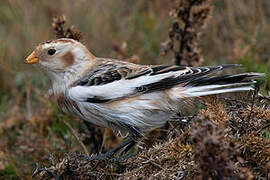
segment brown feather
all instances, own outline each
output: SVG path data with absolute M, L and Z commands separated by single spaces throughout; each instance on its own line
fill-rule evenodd
M 71 52 L 67 52 L 61 59 L 63 63 L 65 68 L 70 66 L 73 65 L 74 61 L 75 61 L 74 56 Z

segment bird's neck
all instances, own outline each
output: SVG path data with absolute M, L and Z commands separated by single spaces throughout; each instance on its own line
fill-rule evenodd
M 84 73 L 82 72 L 86 72 L 91 66 L 91 62 L 89 61 L 84 61 L 86 62 L 81 62 L 71 67 L 64 71 L 56 72 L 50 72 L 49 75 L 50 78 L 52 83 L 52 88 L 54 95 L 63 94 L 65 94 L 67 89 L 70 88 L 71 88 L 72 84 L 81 78 Z

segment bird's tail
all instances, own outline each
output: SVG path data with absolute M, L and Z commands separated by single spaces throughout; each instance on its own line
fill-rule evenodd
M 202 77 L 195 80 L 191 81 L 186 84 L 185 85 L 182 90 L 182 94 L 186 97 L 196 97 L 210 95 L 223 93 L 234 92 L 247 91 L 254 90 L 254 86 L 252 86 L 256 83 L 256 79 L 265 75 L 261 73 L 243 73 L 241 74 L 227 75 L 223 76 L 209 77 Z

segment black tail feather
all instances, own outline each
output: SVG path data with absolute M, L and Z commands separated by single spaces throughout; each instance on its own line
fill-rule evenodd
M 256 79 L 265 75 L 264 74 L 258 73 L 244 73 L 240 74 L 228 75 L 213 77 L 205 77 L 199 78 L 188 83 L 184 86 L 199 86 L 216 85 L 234 84 L 243 83 L 255 83 L 255 79 Z

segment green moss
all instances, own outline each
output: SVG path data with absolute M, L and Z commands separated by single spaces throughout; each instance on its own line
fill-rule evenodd
M 6 166 L 3 172 L 4 176 L 4 179 L 9 180 L 17 180 L 17 179 L 19 180 L 19 178 L 20 177 L 16 176 L 16 172 L 14 166 L 10 164 Z
M 264 138 L 268 138 L 266 139 L 270 138 L 270 131 L 268 130 L 264 130 L 262 133 L 262 137 Z

